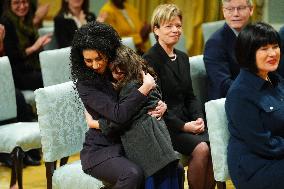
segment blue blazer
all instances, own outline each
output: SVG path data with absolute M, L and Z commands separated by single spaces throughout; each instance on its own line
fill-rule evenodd
M 268 74 L 273 85 L 269 82 L 246 70 L 241 69 L 240 73 L 230 88 L 227 95 L 225 106 L 228 122 L 228 127 L 230 134 L 227 156 L 229 172 L 232 180 L 236 188 L 241 189 L 283 189 L 284 187 L 284 127 L 284 80 L 279 75 L 272 73 Z
M 234 48 L 235 42 L 237 37 L 231 28 L 225 23 L 223 27 L 216 31 L 209 39 L 205 44 L 204 57 L 204 61 L 206 70 L 208 77 L 208 94 L 209 100 L 211 100 L 225 97 L 233 81 L 239 73 L 239 66 L 237 62 L 235 57 Z

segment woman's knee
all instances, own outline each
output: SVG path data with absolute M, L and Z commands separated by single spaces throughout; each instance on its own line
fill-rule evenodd
M 193 158 L 194 156 L 203 157 L 210 157 L 210 150 L 208 144 L 206 142 L 202 142 L 197 145 L 192 153 Z
M 142 184 L 144 177 L 143 171 L 140 167 L 136 166 L 131 166 L 133 167 L 129 167 L 123 174 L 122 178 L 119 178 L 124 180 L 124 179 L 128 180 L 127 182 L 131 185 L 136 186 L 140 186 Z

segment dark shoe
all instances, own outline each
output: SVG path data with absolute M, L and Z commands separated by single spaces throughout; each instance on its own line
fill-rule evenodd
M 25 155 L 24 159 L 23 160 L 24 165 L 34 166 L 38 166 L 42 163 L 40 161 L 32 159 L 29 155 Z
M 10 155 L 11 154 L 1 153 L 0 154 L 0 162 L 4 164 L 3 165 L 8 167 L 11 168 L 13 167 L 13 164 L 12 159 Z

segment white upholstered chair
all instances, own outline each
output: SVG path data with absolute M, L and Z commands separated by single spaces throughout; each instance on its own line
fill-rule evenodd
M 64 48 L 51 50 L 43 51 L 39 54 L 41 68 L 43 80 L 44 87 L 66 82 L 71 80 L 70 58 L 70 54 L 71 48 L 68 47 Z
M 35 90 L 38 116 L 41 138 L 43 157 L 46 166 L 47 188 L 50 189 L 76 189 L 80 188 L 89 189 L 98 189 L 103 186 L 102 182 L 84 173 L 82 169 L 80 161 L 66 164 L 69 156 L 78 153 L 82 148 L 87 128 L 84 113 L 84 107 L 75 90 L 73 83 L 70 81 L 68 82 L 39 89 Z M 63 160 L 60 167 L 56 168 L 56 160 Z
M 56 38 L 54 34 L 54 27 L 52 26 L 50 27 L 43 27 L 38 29 L 39 36 L 42 36 L 46 34 L 51 34 L 51 41 L 47 44 L 45 45 L 43 49 L 46 50 L 50 50 L 59 48 L 58 47 L 58 46 Z
M 11 174 L 11 179 L 10 186 L 15 185 L 18 181 L 18 188 L 21 189 L 23 188 L 22 183 L 22 175 L 24 152 L 33 149 L 41 148 L 39 129 L 37 122 L 12 122 L 12 123 L 0 125 L 0 153 L 7 153 L 11 154 L 13 161 L 13 166 Z M 8 57 L 0 57 L 0 106 L 1 104 L 0 113 L 0 122 L 4 122 L 10 120 L 9 122 L 17 117 L 17 112 L 15 90 L 13 78 L 9 60 Z
M 203 55 L 198 55 L 196 56 L 189 57 L 190 67 L 190 72 L 192 81 L 192 85 L 194 93 L 198 99 L 199 99 L 203 106 L 208 99 L 207 86 L 207 75 L 203 59 Z
M 228 127 L 228 123 L 225 111 L 225 98 L 221 98 L 223 99 L 212 100 L 206 103 L 205 104 L 205 109 L 208 129 L 212 160 L 213 164 L 214 177 L 217 182 L 218 189 L 225 189 L 226 187 L 225 181 L 229 180 L 230 178 L 228 170 L 227 161 L 227 148 L 229 137 Z
M 202 29 L 203 35 L 204 45 L 208 39 L 209 39 L 211 35 L 224 25 L 225 21 L 226 20 L 222 20 L 218 21 L 203 23 L 202 25 Z

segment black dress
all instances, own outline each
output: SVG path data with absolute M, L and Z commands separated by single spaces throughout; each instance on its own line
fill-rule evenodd
M 190 133 L 183 132 L 181 129 L 184 125 L 187 122 L 195 120 L 198 118 L 203 118 L 205 122 L 202 107 L 193 92 L 191 81 L 190 72 L 190 68 L 188 56 L 184 53 L 180 51 L 175 49 L 175 52 L 177 56 L 176 60 L 173 62 L 158 42 L 143 56 L 147 61 L 153 68 L 158 76 L 158 84 L 161 88 L 163 99 L 166 103 L 168 107 L 168 110 L 165 115 L 164 119 L 169 130 L 174 148 L 176 150 L 181 153 L 186 155 L 190 155 L 196 146 L 201 142 L 209 142 L 207 130 L 201 134 L 197 135 Z
M 66 17 L 64 13 L 59 13 L 54 19 L 54 34 L 59 48 L 62 48 L 71 46 L 71 45 L 73 38 L 75 32 L 78 28 L 74 20 L 74 19 Z M 95 21 L 96 20 L 96 16 L 92 13 L 88 12 L 87 14 L 86 12 L 86 18 L 87 22 Z

